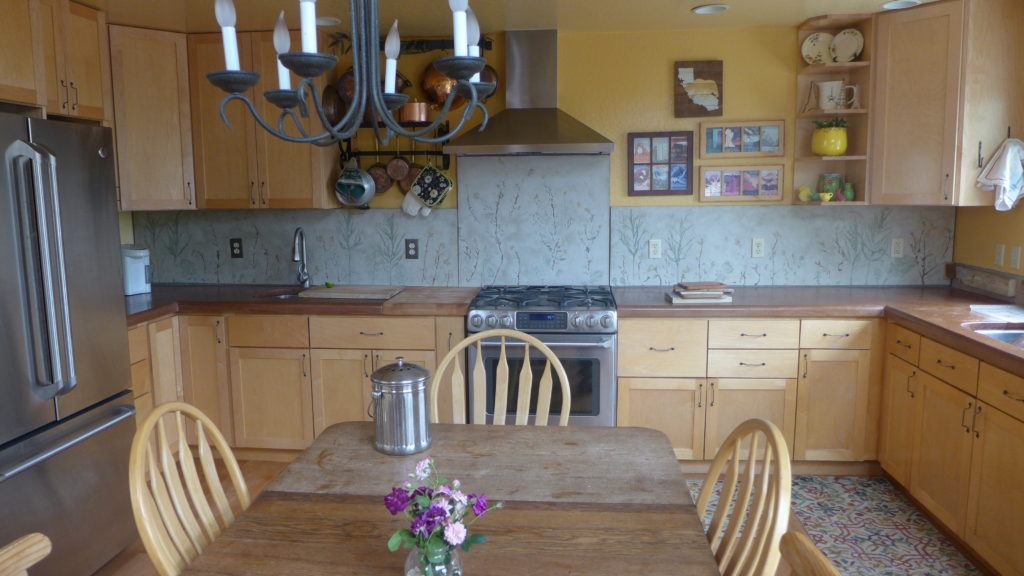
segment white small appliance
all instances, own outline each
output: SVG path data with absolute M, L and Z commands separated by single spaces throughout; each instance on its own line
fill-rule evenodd
M 151 292 L 150 251 L 146 249 L 125 245 L 121 247 L 123 267 L 124 292 L 126 296 Z

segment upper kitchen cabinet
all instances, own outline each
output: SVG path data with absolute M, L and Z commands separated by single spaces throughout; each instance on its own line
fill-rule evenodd
M 226 107 L 230 128 L 220 118 L 220 104 L 225 94 L 206 80 L 206 73 L 225 68 L 221 34 L 197 34 L 189 36 L 189 48 L 193 139 L 196 162 L 197 203 L 199 208 L 216 209 L 261 208 L 318 208 L 334 206 L 326 175 L 327 164 L 335 160 L 332 149 L 281 140 L 264 131 L 241 103 L 233 102 Z M 271 32 L 238 33 L 240 59 L 243 68 L 254 70 L 262 76 L 260 82 L 246 94 L 255 104 L 257 111 L 275 128 L 281 110 L 262 97 L 264 92 L 278 89 L 277 58 Z M 309 133 L 317 129 L 318 121 L 312 115 L 302 120 L 304 129 Z M 290 136 L 302 136 L 289 120 L 284 123 Z M 291 73 L 291 85 L 295 88 L 302 79 Z M 292 45 L 300 44 L 299 32 L 292 32 Z
M 0 21 L 0 101 L 31 105 L 42 104 L 43 95 L 41 75 L 37 74 L 37 67 L 40 59 L 37 47 L 39 36 L 38 27 L 34 26 L 35 17 L 32 3 L 28 0 L 0 0 L 0 11 L 5 15 Z
M 195 209 L 195 204 L 186 35 L 182 34 L 110 25 L 111 64 L 114 90 L 114 102 L 121 210 L 174 210 Z
M 111 118 L 110 69 L 109 48 L 106 17 L 103 12 L 65 0 L 32 0 L 36 29 L 39 35 L 39 53 L 42 91 L 44 95 L 40 100 L 44 103 L 48 115 L 64 116 L 109 122 Z
M 1024 80 L 1019 64 L 1024 55 L 1024 4 L 1018 0 L 951 0 L 902 11 L 884 13 L 877 18 L 877 80 L 874 84 L 874 121 L 871 202 L 875 204 L 980 206 L 993 204 L 993 194 L 979 190 L 975 184 L 978 173 L 1009 133 L 1019 135 L 1024 126 L 1024 101 L 1019 96 Z

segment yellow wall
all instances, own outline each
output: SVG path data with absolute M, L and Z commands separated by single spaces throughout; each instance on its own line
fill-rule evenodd
M 998 212 L 992 207 L 972 208 L 961 208 L 957 210 L 957 218 L 954 249 L 954 262 L 996 270 L 1020 274 L 1022 270 L 1009 267 L 1012 246 L 1024 246 L 1024 208 L 1019 206 L 1010 212 Z M 1006 248 L 1004 266 L 998 267 L 994 265 L 995 249 L 996 244 L 1004 244 Z
M 134 244 L 134 230 L 132 216 L 131 212 L 123 212 L 119 214 L 119 224 L 120 240 L 122 244 Z
M 701 121 L 786 119 L 786 175 L 784 189 L 787 200 L 791 195 L 796 101 L 797 33 L 796 28 L 745 28 L 611 33 L 584 33 L 568 32 L 559 34 L 559 107 L 616 142 L 611 161 L 611 201 L 613 206 L 648 205 L 680 205 L 696 203 L 696 196 L 627 197 L 627 132 L 694 130 L 696 147 L 699 142 L 699 125 Z M 724 116 L 716 118 L 676 119 L 673 110 L 673 81 L 675 60 L 724 60 Z M 745 160 L 738 161 L 708 161 L 707 165 L 779 163 L 777 159 Z M 699 170 L 694 170 L 693 186 L 698 187 Z M 695 150 L 694 162 L 697 168 L 702 164 Z

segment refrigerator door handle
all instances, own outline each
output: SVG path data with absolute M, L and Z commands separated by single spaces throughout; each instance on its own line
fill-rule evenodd
M 44 216 L 39 207 L 45 202 L 43 177 L 40 168 L 43 158 L 30 144 L 19 140 L 7 148 L 5 155 L 6 163 L 13 174 L 14 192 L 18 205 L 25 266 L 30 268 L 38 261 L 41 265 L 40 275 L 44 278 L 42 290 L 38 287 L 36 269 L 26 269 L 25 276 L 28 286 L 28 292 L 34 361 L 39 391 L 47 398 L 52 398 L 60 393 L 62 378 L 60 352 L 52 292 L 48 289 L 50 269 L 47 227 Z M 28 182 L 26 176 L 29 165 L 32 166 L 32 184 Z M 35 238 L 32 233 L 33 223 L 37 226 Z M 41 307 L 46 318 L 40 318 Z M 49 355 L 49 364 L 44 358 Z M 39 295 L 43 296 L 41 305 Z
M 57 163 L 56 157 L 46 149 L 38 145 L 33 145 L 47 167 L 46 173 L 49 179 L 50 205 L 52 211 L 53 231 L 53 236 L 56 260 L 56 285 L 58 301 L 61 307 L 61 324 L 60 329 L 64 339 L 64 347 L 65 372 L 59 394 L 66 394 L 74 389 L 78 383 L 74 357 L 74 349 L 67 284 L 67 279 L 61 223 L 60 199 L 58 190 Z M 53 278 L 51 277 L 50 293 L 54 292 Z
M 21 473 L 35 466 L 116 425 L 135 415 L 135 407 L 128 405 L 122 405 L 117 407 L 101 419 L 84 429 L 62 438 L 49 445 L 42 447 L 27 458 L 15 462 L 0 470 L 0 484 Z

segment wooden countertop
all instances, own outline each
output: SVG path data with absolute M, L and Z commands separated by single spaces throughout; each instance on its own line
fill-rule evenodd
M 221 313 L 357 315 L 463 316 L 467 313 L 469 304 L 479 290 L 475 288 L 458 288 L 408 287 L 389 301 L 369 300 L 309 299 L 293 297 L 300 289 L 294 286 L 267 285 L 154 285 L 152 293 L 126 297 L 127 323 L 131 326 L 175 313 L 215 314 Z

